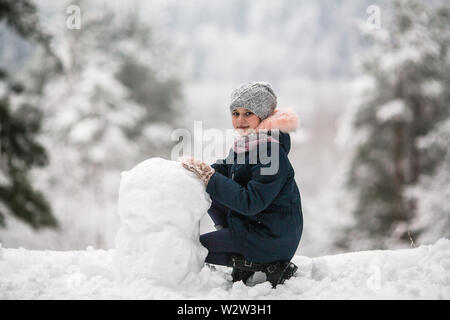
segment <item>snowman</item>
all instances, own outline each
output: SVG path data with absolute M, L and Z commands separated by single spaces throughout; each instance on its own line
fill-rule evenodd
M 183 168 L 180 162 L 167 160 L 160 158 L 151 158 L 140 163 L 130 170 L 121 173 L 119 196 L 118 211 L 122 224 L 115 238 L 115 244 L 116 248 L 114 258 L 117 271 L 122 280 L 133 280 L 144 279 L 149 280 L 158 285 L 175 287 L 188 277 L 199 273 L 203 266 L 208 251 L 199 243 L 200 221 L 210 206 L 211 201 L 201 180 L 192 173 Z

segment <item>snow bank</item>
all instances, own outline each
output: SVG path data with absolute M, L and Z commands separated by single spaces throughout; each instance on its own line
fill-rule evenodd
M 205 265 L 197 276 L 192 278 L 189 286 L 174 287 L 159 285 L 144 277 L 127 282 L 118 281 L 114 274 L 113 258 L 116 250 L 103 251 L 90 248 L 85 251 L 33 251 L 22 249 L 3 249 L 3 256 L 0 262 L 0 299 L 450 299 L 450 240 L 442 239 L 434 244 L 411 249 L 376 251 L 365 251 L 313 258 L 297 255 L 292 260 L 300 267 L 295 276 L 282 285 L 273 290 L 261 273 L 257 273 L 250 286 L 246 286 L 241 282 L 233 284 L 230 280 L 231 269 L 219 266 L 215 272 Z
M 119 193 L 119 215 L 123 225 L 117 234 L 115 241 L 116 245 L 115 262 L 119 276 L 124 280 L 131 281 L 144 278 L 152 281 L 156 284 L 174 286 L 187 279 L 190 274 L 194 275 L 199 272 L 203 266 L 207 251 L 199 242 L 200 219 L 205 215 L 210 205 L 210 199 L 205 190 L 204 184 L 192 173 L 183 168 L 180 163 L 159 158 L 153 158 L 142 162 L 129 171 L 122 172 Z

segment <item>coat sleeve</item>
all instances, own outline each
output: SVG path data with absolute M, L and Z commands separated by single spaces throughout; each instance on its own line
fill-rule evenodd
M 233 156 L 233 153 L 231 149 L 229 154 L 226 159 L 220 160 L 218 160 L 210 166 L 215 170 L 215 171 L 227 177 L 230 175 L 228 175 L 229 167 L 232 165 L 226 162 L 228 158 Z
M 216 172 L 212 175 L 205 190 L 220 203 L 238 213 L 249 216 L 257 214 L 267 208 L 273 201 L 279 193 L 287 180 L 288 170 L 288 161 L 287 154 L 280 148 L 278 154 L 279 166 L 278 171 L 274 174 L 261 174 L 261 169 L 271 167 L 272 161 L 264 165 L 260 163 L 253 165 L 251 169 L 251 178 L 246 187 L 244 187 L 235 181 Z
M 215 171 L 225 176 L 228 176 L 228 167 L 229 165 L 225 163 L 216 163 L 218 162 L 214 163 L 211 166 Z

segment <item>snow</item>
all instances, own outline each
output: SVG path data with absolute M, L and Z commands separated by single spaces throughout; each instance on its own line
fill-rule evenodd
M 408 121 L 412 119 L 412 115 L 410 111 L 405 104 L 401 99 L 396 99 L 389 102 L 379 107 L 379 109 L 377 112 L 377 119 L 381 122 L 386 122 L 391 120 L 396 121 Z
M 435 79 L 430 79 L 432 80 L 427 80 L 422 83 L 421 88 L 424 95 L 432 97 L 438 97 L 443 94 L 444 89 L 443 84 L 439 81 Z
M 294 256 L 293 261 L 299 268 L 294 277 L 273 290 L 262 274 L 258 273 L 250 286 L 246 286 L 241 281 L 233 284 L 230 280 L 230 268 L 218 267 L 216 271 L 205 265 L 196 277 L 188 277 L 176 287 L 157 284 L 143 275 L 130 281 L 124 281 L 116 276 L 114 258 L 116 250 L 95 250 L 91 247 L 83 251 L 34 251 L 23 249 L 0 249 L 0 299 L 450 299 L 450 240 L 443 238 L 431 245 L 423 245 L 417 248 L 397 250 L 379 250 L 356 252 L 314 258 L 298 255 Z M 169 247 L 167 253 L 172 252 Z
M 200 272 L 207 254 L 207 249 L 202 246 L 199 241 L 200 219 L 204 216 L 211 204 L 209 196 L 205 191 L 205 186 L 193 173 L 183 168 L 180 162 L 167 160 L 160 158 L 151 158 L 140 163 L 129 171 L 122 172 L 119 193 L 119 215 L 123 224 L 116 237 L 115 263 L 119 276 L 128 281 L 144 278 L 158 284 L 176 286 L 183 280 L 190 279 Z
M 442 236 L 446 237 L 450 237 L 450 204 L 448 200 L 450 196 L 450 151 L 448 147 L 450 139 L 450 119 L 445 119 L 438 124 L 428 134 L 418 139 L 418 146 L 421 154 L 425 154 L 431 158 L 439 159 L 440 163 L 430 175 L 422 174 L 417 183 L 405 190 L 408 197 L 416 201 L 417 212 L 410 225 L 411 231 L 421 230 L 416 239 L 419 243 L 432 243 Z

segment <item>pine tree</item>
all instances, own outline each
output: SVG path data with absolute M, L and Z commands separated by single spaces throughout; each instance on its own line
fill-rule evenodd
M 436 163 L 434 170 L 429 174 L 421 174 L 418 183 L 407 189 L 408 196 L 417 200 L 417 209 L 416 214 L 411 224 L 411 228 L 417 235 L 415 242 L 422 244 L 428 244 L 436 242 L 439 238 L 443 237 L 450 238 L 450 202 L 448 201 L 450 194 L 450 117 L 446 120 L 441 122 L 429 133 L 419 141 L 419 148 L 424 155 L 424 162 L 430 161 Z
M 409 196 L 406 191 L 409 187 L 417 184 L 421 175 L 433 172 L 443 163 L 441 157 L 427 158 L 426 152 L 419 148 L 419 140 L 434 130 L 439 124 L 450 116 L 449 99 L 449 76 L 450 72 L 448 51 L 449 43 L 449 7 L 428 7 L 413 1 L 395 1 L 393 23 L 389 30 L 382 31 L 375 40 L 375 54 L 365 63 L 365 70 L 373 78 L 374 88 L 359 107 L 354 123 L 356 131 L 365 137 L 358 146 L 352 162 L 348 183 L 350 188 L 357 198 L 357 203 L 354 213 L 356 224 L 349 230 L 343 242 L 345 246 L 360 249 L 361 243 L 366 243 L 364 248 L 383 248 L 395 245 L 401 246 L 407 244 L 418 235 L 419 230 L 413 229 L 410 222 L 417 216 L 417 198 Z
M 28 101 L 26 89 L 22 84 L 11 79 L 6 70 L 0 70 L 0 225 L 6 226 L 5 213 L 11 214 L 36 229 L 43 227 L 57 227 L 57 222 L 52 213 L 51 206 L 40 191 L 36 190 L 30 182 L 29 171 L 34 167 L 42 167 L 48 164 L 48 158 L 46 150 L 36 139 L 41 129 L 42 113 L 40 109 Z M 33 39 L 48 49 L 49 39 L 45 34 L 39 31 L 36 9 L 30 1 L 16 1 L 0 0 L 0 22 L 5 20 L 8 26 L 22 37 Z
M 38 17 L 36 14 L 36 7 L 30 0 L 0 0 L 0 21 L 5 20 L 8 26 L 24 38 L 26 38 L 34 40 L 47 48 L 49 47 L 50 37 L 40 30 Z

